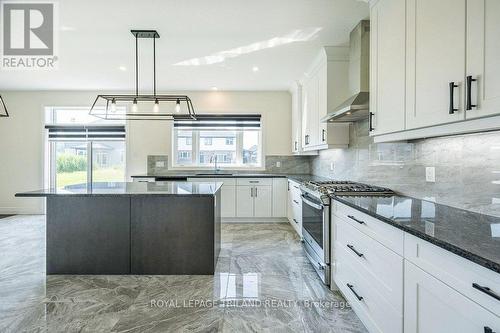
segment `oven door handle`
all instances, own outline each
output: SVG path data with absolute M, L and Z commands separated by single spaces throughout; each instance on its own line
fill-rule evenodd
M 301 194 L 302 200 L 302 201 L 309 205 L 310 206 L 319 210 L 323 210 L 324 208 L 323 206 L 315 203 L 309 200 L 306 196 L 302 195 Z

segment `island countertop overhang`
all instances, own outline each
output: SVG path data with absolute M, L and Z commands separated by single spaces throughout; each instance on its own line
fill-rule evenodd
M 108 196 L 126 197 L 137 196 L 213 196 L 220 190 L 223 184 L 222 182 L 210 182 L 204 181 L 200 182 L 184 181 L 166 181 L 164 182 L 147 183 L 139 182 L 102 182 L 87 184 L 70 185 L 62 189 L 51 188 L 24 192 L 16 193 L 15 197 L 46 197 L 69 196 L 75 197 Z

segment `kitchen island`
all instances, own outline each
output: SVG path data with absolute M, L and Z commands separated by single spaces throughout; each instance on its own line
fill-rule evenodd
M 129 182 L 84 184 L 68 186 L 63 189 L 48 189 L 15 194 L 19 197 L 46 197 L 46 266 L 47 274 L 125 274 L 170 275 L 193 274 L 209 275 L 214 273 L 220 249 L 220 190 L 223 183 L 217 182 L 174 182 L 138 183 Z

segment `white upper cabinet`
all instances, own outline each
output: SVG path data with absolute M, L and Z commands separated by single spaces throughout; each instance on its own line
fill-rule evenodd
M 292 101 L 292 153 L 299 154 L 302 150 L 302 141 L 301 139 L 302 135 L 301 131 L 302 113 L 302 87 L 299 82 L 295 82 L 292 87 L 291 91 Z
M 466 79 L 466 85 L 470 87 L 470 97 L 467 90 L 465 103 L 466 109 L 466 118 L 468 119 L 496 114 L 500 114 L 500 1 L 496 0 L 467 0 L 467 58 L 466 75 L 471 78 Z
M 465 119 L 463 100 L 464 91 L 466 43 L 465 37 L 466 25 L 466 0 L 407 0 L 407 67 L 406 90 L 407 94 L 406 107 L 406 128 L 411 129 L 448 123 Z
M 371 8 L 370 37 L 370 111 L 373 115 L 371 122 L 371 136 L 405 130 L 405 68 L 406 54 L 405 50 L 406 36 L 406 2 L 401 0 L 380 0 Z
M 406 140 L 500 129 L 500 37 L 500 0 L 379 0 L 371 3 L 371 27 L 370 110 L 373 114 L 372 124 L 375 129 L 371 132 L 375 142 Z
M 324 47 L 302 79 L 302 147 L 305 151 L 326 149 L 333 148 L 347 148 L 349 141 L 349 124 L 327 124 L 322 122 L 321 118 L 334 108 L 339 105 L 350 96 L 348 83 L 349 55 L 349 49 L 346 47 Z

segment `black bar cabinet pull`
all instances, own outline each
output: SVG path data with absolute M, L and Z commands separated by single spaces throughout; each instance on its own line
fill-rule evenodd
M 360 257 L 363 257 L 364 256 L 363 253 L 358 252 L 354 247 L 353 245 L 347 244 L 347 247 L 353 251 L 354 253 Z
M 322 131 L 322 142 L 326 141 L 325 140 L 325 132 L 326 132 L 324 128 Z
M 454 89 L 459 86 L 454 82 L 450 82 L 449 85 L 450 93 L 449 95 L 450 99 L 449 110 L 449 114 L 454 114 L 458 109 L 454 107 Z
M 474 283 L 473 282 L 472 287 L 500 301 L 500 295 L 497 294 L 492 290 L 488 287 L 482 286 L 476 283 Z
M 347 282 L 347 286 L 353 293 L 357 298 L 359 301 L 363 300 L 363 297 L 358 295 L 354 289 L 353 290 L 353 285 L 352 285 L 348 283 Z
M 298 223 L 298 222 L 294 217 L 293 220 L 297 225 Z
M 295 144 L 294 148 L 295 146 L 294 150 L 298 150 L 297 145 L 297 141 L 295 141 L 294 146 Z
M 494 332 L 493 331 L 490 327 L 485 326 L 484 329 L 484 333 L 496 333 Z
M 373 131 L 374 130 L 373 123 L 373 118 L 374 114 L 375 113 L 371 112 L 369 114 L 369 132 Z
M 296 200 L 293 200 L 294 203 L 298 204 L 300 203 Z
M 473 105 L 471 100 L 472 98 L 472 82 L 478 81 L 476 80 L 478 79 L 473 79 L 472 76 L 467 76 L 466 80 L 467 90 L 466 111 L 467 110 L 472 110 L 473 107 L 477 107 L 478 106 L 474 104 Z
M 352 215 L 348 215 L 348 219 L 349 218 L 360 224 L 366 224 L 365 222 L 357 219 L 353 216 Z

